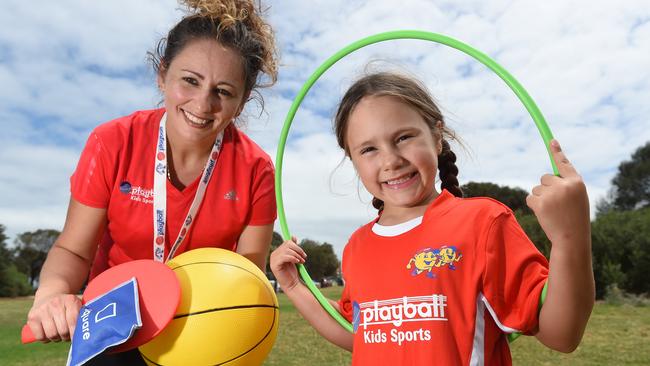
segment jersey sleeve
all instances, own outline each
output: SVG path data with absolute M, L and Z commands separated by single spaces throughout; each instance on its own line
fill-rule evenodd
M 537 327 L 538 321 L 538 306 L 541 293 L 548 276 L 548 261 L 537 249 L 529 239 L 517 222 L 512 212 L 499 214 L 492 223 L 488 231 L 485 243 L 485 268 L 483 280 L 483 295 L 487 307 L 498 326 L 505 332 L 518 332 L 529 333 Z
M 347 265 L 349 261 L 348 259 L 351 254 L 349 252 L 352 245 L 350 245 L 350 241 L 352 241 L 355 235 L 354 233 L 346 245 L 344 249 L 342 258 L 341 263 L 341 275 L 344 280 L 344 287 L 340 298 L 338 302 L 339 307 L 339 311 L 344 318 L 350 322 L 353 322 L 354 310 L 353 305 L 351 299 L 349 286 L 350 282 L 348 281 L 347 274 L 349 273 L 349 269 Z
M 347 284 L 342 291 L 341 297 L 338 302 L 339 307 L 339 311 L 344 318 L 349 322 L 352 322 L 353 318 L 353 305 L 352 305 Z
M 98 135 L 94 131 L 89 137 L 82 152 L 75 171 L 70 179 L 70 184 L 72 197 L 79 202 L 90 207 L 101 208 L 107 208 L 111 194 L 112 186 L 113 174 L 111 173 L 114 159 L 110 158 Z
M 277 217 L 274 182 L 274 169 L 271 161 L 264 161 L 259 167 L 253 183 L 253 187 L 251 203 L 252 203 L 251 213 L 248 225 L 265 225 L 273 223 Z

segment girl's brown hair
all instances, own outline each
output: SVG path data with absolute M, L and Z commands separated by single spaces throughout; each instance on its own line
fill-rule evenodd
M 458 197 L 462 197 L 463 194 L 457 178 L 458 169 L 455 164 L 456 157 L 447 140 L 456 138 L 454 132 L 446 126 L 442 114 L 424 85 L 410 77 L 388 72 L 380 72 L 365 76 L 354 83 L 347 91 L 342 99 L 335 117 L 334 126 L 335 132 L 339 146 L 345 151 L 346 155 L 350 156 L 350 152 L 345 140 L 349 118 L 354 109 L 364 97 L 373 96 L 390 96 L 395 97 L 414 108 L 421 116 L 431 131 L 436 140 L 441 139 L 442 151 L 438 156 L 438 164 L 441 187 Z M 373 206 L 379 210 L 383 210 L 383 201 L 373 197 Z
M 190 13 L 181 20 L 170 30 L 167 36 L 159 41 L 155 50 L 148 53 L 149 58 L 157 75 L 164 72 L 174 59 L 190 42 L 200 39 L 212 39 L 240 53 L 242 60 L 245 76 L 245 95 L 255 92 L 255 99 L 259 100 L 262 110 L 264 105 L 262 97 L 256 89 L 273 85 L 277 80 L 277 54 L 273 32 L 269 24 L 264 21 L 260 15 L 263 11 L 260 4 L 253 0 L 182 0 L 181 3 L 185 5 Z M 260 72 L 265 73 L 270 80 L 262 85 L 258 80 Z

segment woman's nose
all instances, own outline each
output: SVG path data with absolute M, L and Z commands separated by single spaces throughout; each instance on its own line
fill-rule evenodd
M 212 113 L 216 112 L 220 108 L 221 102 L 217 94 L 211 91 L 201 91 L 197 97 L 197 101 L 199 112 L 204 113 Z

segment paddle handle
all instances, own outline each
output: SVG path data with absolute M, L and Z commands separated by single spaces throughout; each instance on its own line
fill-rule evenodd
M 22 329 L 21 334 L 21 342 L 24 344 L 32 343 L 36 341 L 36 339 L 30 327 L 26 324 L 25 324 Z

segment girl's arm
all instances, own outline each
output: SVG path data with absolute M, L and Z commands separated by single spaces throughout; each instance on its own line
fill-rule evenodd
M 352 351 L 353 339 L 353 335 L 338 324 L 323 308 L 307 287 L 300 281 L 296 267 L 296 263 L 304 263 L 306 258 L 306 254 L 301 247 L 296 244 L 294 237 L 293 240 L 286 241 L 272 253 L 270 258 L 271 268 L 279 284 L 296 308 L 307 321 L 325 338 L 332 343 L 349 351 Z M 338 311 L 338 304 L 330 300 Z
M 536 336 L 539 341 L 548 347 L 561 352 L 571 352 L 576 349 L 580 342 L 594 304 L 595 288 L 592 265 L 589 205 L 586 189 L 582 179 L 563 153 L 557 141 L 552 139 L 551 146 L 552 155 L 561 176 L 545 175 L 541 178 L 541 185 L 534 187 L 531 194 L 527 197 L 527 204 L 534 212 L 542 228 L 551 242 L 552 246 L 549 264 L 549 272 L 547 296 L 539 315 L 539 328 Z
M 38 288 L 35 294 L 34 303 L 28 314 L 28 323 L 36 339 L 47 342 L 52 341 L 69 340 L 73 334 L 78 314 L 81 304 L 77 294 L 87 277 L 96 249 L 104 230 L 106 223 L 106 210 L 88 207 L 71 198 L 64 229 L 50 250 L 41 271 Z
M 237 245 L 237 253 L 242 255 L 250 260 L 254 263 L 264 272 L 266 271 L 266 259 L 268 255 L 273 235 L 273 224 L 267 224 L 269 225 L 255 226 L 246 226 L 239 238 Z

